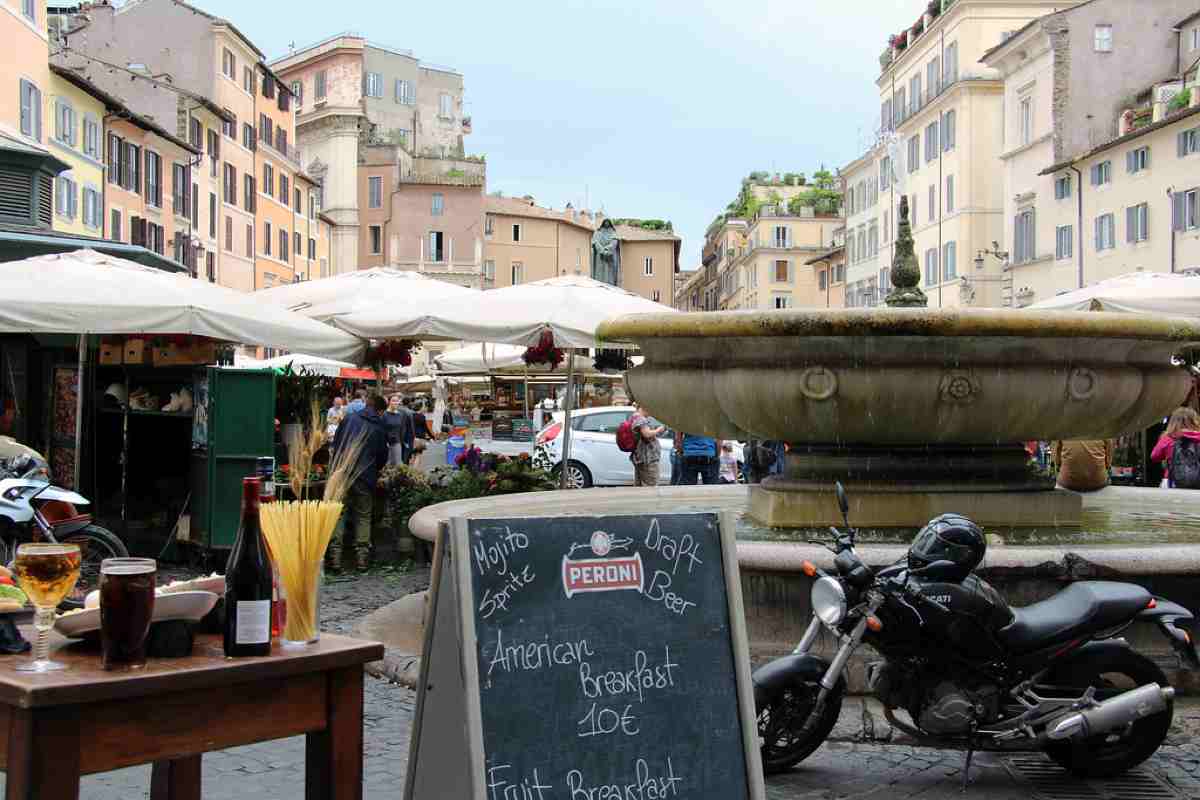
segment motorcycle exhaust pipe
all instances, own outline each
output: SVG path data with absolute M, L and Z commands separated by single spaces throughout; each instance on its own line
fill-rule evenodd
M 1139 687 L 1099 703 L 1091 708 L 1071 713 L 1049 724 L 1045 736 L 1051 740 L 1060 740 L 1098 735 L 1123 726 L 1165 710 L 1174 697 L 1174 688 L 1162 687 L 1155 683 Z

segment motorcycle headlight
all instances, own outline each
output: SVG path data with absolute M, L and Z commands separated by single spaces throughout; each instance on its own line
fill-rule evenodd
M 811 603 L 813 611 L 824 624 L 831 627 L 838 625 L 846 617 L 847 605 L 845 592 L 840 582 L 832 577 L 826 576 L 818 579 L 814 584 L 811 591 Z

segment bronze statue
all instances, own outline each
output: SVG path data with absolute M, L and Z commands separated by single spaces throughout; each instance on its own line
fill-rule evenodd
M 614 226 L 610 219 L 605 219 L 592 237 L 591 250 L 591 277 L 596 280 L 616 286 L 620 285 L 620 243 Z

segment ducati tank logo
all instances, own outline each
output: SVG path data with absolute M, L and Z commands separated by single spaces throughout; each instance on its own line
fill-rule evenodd
M 642 592 L 644 575 L 640 553 L 636 553 L 632 556 L 610 554 L 628 551 L 632 544 L 632 539 L 614 539 L 605 531 L 595 531 L 586 544 L 573 544 L 564 556 L 562 566 L 562 576 L 565 594 L 569 598 L 578 593 L 629 590 Z M 593 558 L 572 558 L 579 551 L 589 551 Z

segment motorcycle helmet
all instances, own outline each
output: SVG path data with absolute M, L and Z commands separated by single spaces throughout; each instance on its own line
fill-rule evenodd
M 950 561 L 958 568 L 951 580 L 961 582 L 981 563 L 986 552 L 986 538 L 981 528 L 975 523 L 962 515 L 951 513 L 933 518 L 918 532 L 909 549 L 907 559 L 909 569 L 918 569 L 939 561 Z

